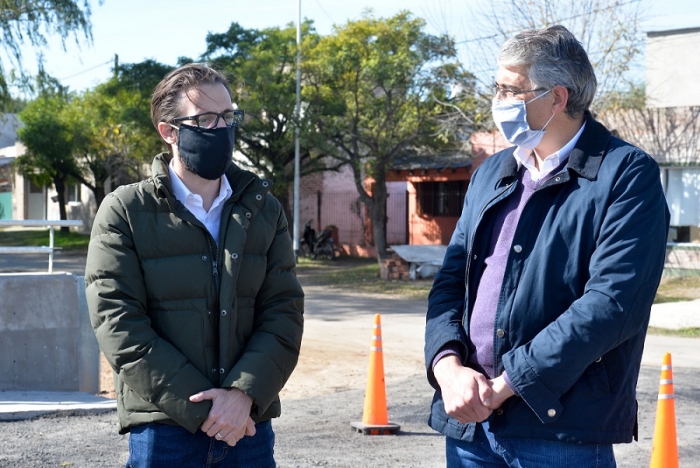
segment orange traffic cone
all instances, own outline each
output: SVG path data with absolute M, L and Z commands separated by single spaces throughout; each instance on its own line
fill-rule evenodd
M 366 435 L 380 435 L 393 434 L 399 431 L 401 426 L 388 422 L 388 415 L 386 399 L 383 358 L 380 314 L 376 314 L 374 318 L 374 332 L 370 349 L 370 357 L 367 384 L 365 398 L 363 418 L 362 422 L 351 422 L 351 426 L 358 431 Z
M 676 429 L 675 409 L 672 368 L 671 353 L 665 353 L 662 367 L 654 434 L 650 468 L 678 468 L 679 464 Z

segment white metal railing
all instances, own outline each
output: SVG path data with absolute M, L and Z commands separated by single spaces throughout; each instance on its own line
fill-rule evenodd
M 0 228 L 5 227 L 49 227 L 49 246 L 0 246 L 0 254 L 17 253 L 48 253 L 49 257 L 48 272 L 53 273 L 53 259 L 54 251 L 58 249 L 54 245 L 54 227 L 80 227 L 84 223 L 80 220 L 35 220 L 0 220 Z

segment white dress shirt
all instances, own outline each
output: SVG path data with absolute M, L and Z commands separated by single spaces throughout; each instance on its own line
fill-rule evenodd
M 190 191 L 179 177 L 173 170 L 173 164 L 171 159 L 168 169 L 172 183 L 173 195 L 201 222 L 202 222 L 214 239 L 217 244 L 222 211 L 224 203 L 232 194 L 232 189 L 226 177 L 222 176 L 220 179 L 220 188 L 219 193 L 213 202 L 208 212 L 203 207 L 203 200 L 201 196 Z
M 549 174 L 566 161 L 574 148 L 585 127 L 585 122 L 575 136 L 565 145 L 561 149 L 545 158 L 541 165 L 540 169 L 536 168 L 534 151 L 517 146 L 513 154 L 518 164 L 518 168 L 524 166 L 529 171 L 532 182 L 537 182 Z

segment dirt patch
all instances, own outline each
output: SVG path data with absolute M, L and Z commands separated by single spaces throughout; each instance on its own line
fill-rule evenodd
M 662 278 L 657 294 L 656 303 L 661 302 L 683 301 L 700 299 L 700 276 L 685 276 L 683 277 L 676 277 Z
M 371 317 L 361 321 L 326 321 L 307 317 L 305 324 L 305 332 L 298 364 L 294 372 L 281 393 L 282 400 L 306 398 L 353 389 L 363 389 L 366 384 L 371 336 Z M 398 323 L 399 317 L 385 317 L 385 348 L 384 352 L 385 376 L 388 381 L 399 381 L 422 373 L 422 330 L 415 326 L 407 327 Z M 115 399 L 113 372 L 102 353 L 100 353 L 100 396 Z

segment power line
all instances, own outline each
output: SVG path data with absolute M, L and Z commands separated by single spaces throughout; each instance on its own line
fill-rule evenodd
M 315 0 L 318 6 L 321 10 L 330 20 L 332 24 L 336 24 L 336 22 L 334 20 L 327 12 L 323 7 L 319 1 L 320 0 Z
M 76 73 L 66 77 L 58 79 L 60 80 L 58 81 L 64 81 L 80 75 L 86 73 L 103 66 L 106 65 L 113 63 L 113 60 L 109 60 L 107 61 L 99 64 L 92 67 Z

